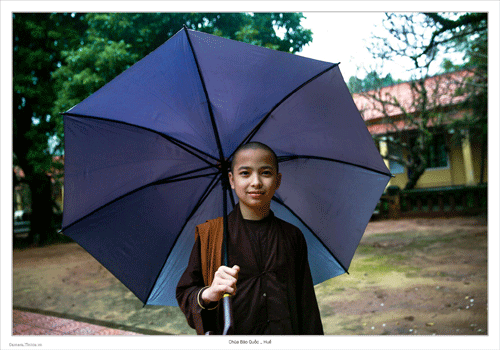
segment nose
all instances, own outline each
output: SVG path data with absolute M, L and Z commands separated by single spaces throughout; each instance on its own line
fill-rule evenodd
M 251 183 L 252 187 L 257 188 L 263 187 L 262 186 L 262 182 L 260 176 L 257 174 L 253 174 Z

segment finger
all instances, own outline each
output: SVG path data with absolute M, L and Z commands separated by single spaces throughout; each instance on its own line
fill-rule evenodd
M 217 271 L 219 274 L 219 276 L 226 279 L 237 278 L 239 269 L 230 268 L 225 266 L 221 266 Z
M 227 270 L 223 269 L 219 269 L 215 274 L 214 279 L 221 280 L 231 280 L 229 281 L 235 280 L 235 277 L 233 276 L 234 272 L 230 271 L 232 270 L 228 268 Z
M 226 285 L 223 290 L 223 294 L 229 294 L 234 295 L 235 291 L 236 291 L 236 287 L 234 286 L 230 286 Z
M 234 294 L 236 290 L 236 288 L 235 286 L 223 285 L 222 284 L 216 286 L 216 291 L 219 296 L 223 296 L 222 295 L 227 293 L 230 294 Z
M 224 272 L 231 276 L 236 277 L 238 276 L 238 273 L 240 270 L 239 266 L 235 265 L 231 268 L 227 267 L 224 268 Z

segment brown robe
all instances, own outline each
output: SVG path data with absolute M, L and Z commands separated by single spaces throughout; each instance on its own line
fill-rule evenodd
M 235 327 L 235 334 L 323 334 L 322 326 L 307 258 L 307 249 L 305 239 L 298 228 L 274 216 L 273 212 L 261 221 L 244 220 L 238 204 L 228 216 L 229 236 L 228 249 L 230 266 L 239 265 L 241 269 L 238 277 L 237 290 L 233 298 L 233 311 Z M 189 263 L 177 286 L 176 295 L 180 307 L 186 316 L 189 325 L 201 334 L 211 331 L 220 334 L 223 327 L 221 305 L 213 310 L 204 309 L 198 304 L 197 297 L 201 288 L 209 284 L 207 273 L 203 274 L 203 266 L 209 261 L 220 263 L 220 248 L 218 235 L 206 237 L 207 227 L 221 225 L 222 220 L 218 218 L 197 227 L 196 240 L 191 254 Z M 212 276 L 218 267 L 210 267 Z

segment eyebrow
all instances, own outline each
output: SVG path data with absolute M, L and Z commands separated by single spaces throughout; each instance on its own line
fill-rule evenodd
M 251 167 L 247 166 L 241 166 L 237 168 L 238 172 L 240 170 L 248 169 L 252 169 Z M 268 165 L 266 165 L 259 168 L 260 169 L 272 169 L 275 167 Z

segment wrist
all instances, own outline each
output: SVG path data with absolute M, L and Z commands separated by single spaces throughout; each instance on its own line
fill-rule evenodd
M 198 292 L 197 299 L 199 306 L 203 309 L 211 310 L 215 309 L 218 305 L 218 301 L 214 301 L 209 298 L 210 292 L 208 289 L 211 288 L 207 286 L 205 287 L 204 287 Z

